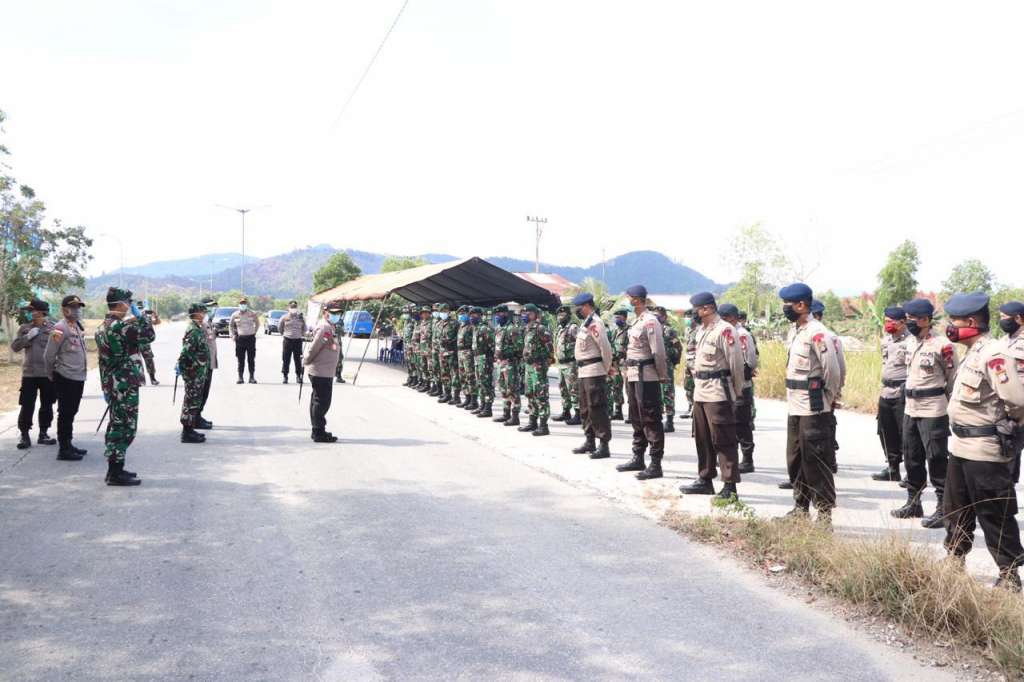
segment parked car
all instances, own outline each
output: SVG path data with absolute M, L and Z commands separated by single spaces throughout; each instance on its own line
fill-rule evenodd
M 344 333 L 351 333 L 355 336 L 360 337 L 369 338 L 373 329 L 373 318 L 368 311 L 349 311 L 344 313 L 343 319 Z
M 280 320 L 287 312 L 283 310 L 272 310 L 266 313 L 264 323 L 264 333 L 269 334 L 276 333 L 283 334 L 283 331 L 280 326 Z
M 218 336 L 227 336 L 230 334 L 229 323 L 231 316 L 240 308 L 236 307 L 218 307 L 214 313 L 212 323 Z

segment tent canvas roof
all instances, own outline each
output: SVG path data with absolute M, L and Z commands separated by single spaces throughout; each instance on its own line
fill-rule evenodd
M 381 299 L 393 293 L 417 304 L 428 304 L 436 302 L 490 306 L 511 301 L 536 304 L 548 307 L 559 304 L 559 298 L 547 290 L 476 256 L 445 263 L 426 265 L 396 272 L 366 275 L 328 290 L 316 293 L 310 300 L 320 303 L 332 300 L 351 301 Z

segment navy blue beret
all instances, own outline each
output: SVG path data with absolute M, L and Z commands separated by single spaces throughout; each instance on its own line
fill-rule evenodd
M 594 299 L 592 293 L 586 292 L 582 292 L 574 297 L 572 301 L 572 306 L 580 306 L 584 304 L 594 304 Z
M 725 317 L 739 317 L 740 315 L 738 308 L 733 304 L 729 303 L 725 303 L 718 307 L 718 312 L 720 316 Z
M 1009 316 L 1024 315 L 1024 303 L 1017 301 L 1010 301 L 1000 306 L 999 311 Z
M 708 305 L 713 305 L 716 303 L 714 295 L 709 292 L 700 292 L 690 297 L 690 302 L 692 306 L 696 307 Z
M 647 289 L 642 285 L 638 284 L 630 287 L 625 291 L 628 297 L 645 298 L 646 300 L 647 294 Z
M 915 299 L 906 303 L 902 307 L 905 315 L 911 315 L 917 317 L 933 317 L 934 313 L 934 306 L 929 299 Z
M 957 317 L 966 317 L 988 307 L 989 303 L 989 296 L 981 292 L 976 292 L 967 294 L 961 293 L 953 295 L 947 302 L 944 308 L 947 315 Z
M 904 308 L 899 306 L 891 306 L 884 309 L 884 316 L 893 320 L 902 320 L 906 318 L 906 312 Z
M 812 314 L 824 314 L 825 310 L 825 306 L 823 302 L 817 299 L 813 299 L 809 308 L 809 312 Z
M 784 302 L 811 301 L 813 298 L 813 291 L 808 285 L 801 283 L 794 283 L 780 289 L 779 296 Z

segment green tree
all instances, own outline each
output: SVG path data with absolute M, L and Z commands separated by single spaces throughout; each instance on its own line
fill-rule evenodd
M 595 305 L 598 311 L 609 311 L 615 302 L 615 298 L 610 296 L 607 285 L 601 280 L 593 277 L 586 277 L 577 285 L 567 289 L 563 297 L 563 301 L 569 301 L 580 293 L 587 292 L 593 294 Z
M 381 269 L 382 273 L 396 272 L 421 266 L 428 264 L 426 260 L 420 257 L 411 257 L 389 256 L 382 262 Z
M 942 284 L 942 294 L 945 299 L 956 293 L 967 293 L 979 291 L 991 294 L 995 285 L 995 278 L 990 269 L 981 261 L 977 259 L 968 259 L 954 267 L 948 278 Z
M 825 305 L 825 312 L 823 318 L 824 323 L 835 331 L 837 324 L 845 322 L 845 316 L 841 300 L 832 290 L 828 290 L 818 296 L 819 300 Z
M 916 274 L 919 263 L 918 250 L 914 242 L 907 240 L 890 253 L 887 262 L 879 273 L 879 287 L 876 293 L 876 316 L 880 322 L 880 311 L 889 306 L 901 304 L 915 297 L 917 290 Z
M 361 270 L 346 252 L 337 252 L 313 275 L 313 287 L 316 292 L 324 291 L 361 276 Z
M 784 278 L 793 268 L 781 246 L 782 240 L 764 228 L 760 222 L 738 229 L 729 243 L 727 264 L 740 267 L 740 279 L 722 295 L 722 300 L 733 303 L 747 312 L 753 318 L 769 315 L 769 311 L 779 307 L 776 293 Z

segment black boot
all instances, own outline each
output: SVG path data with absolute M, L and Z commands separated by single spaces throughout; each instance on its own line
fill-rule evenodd
M 538 421 L 536 415 L 530 415 L 528 424 L 519 427 L 516 431 L 523 432 L 532 432 L 538 428 Z
M 251 384 L 256 384 L 257 382 L 252 373 L 251 372 L 249 378 L 248 383 Z
M 921 524 L 924 528 L 931 529 L 940 529 L 944 527 L 943 500 L 943 493 L 937 493 L 937 504 L 934 512 L 930 515 L 922 519 Z
M 490 403 L 481 405 L 480 410 L 477 414 L 477 418 L 487 418 L 492 417 L 492 407 Z
M 460 408 L 464 408 L 463 401 L 460 395 L 460 391 L 453 391 L 449 404 Z
M 83 459 L 83 455 L 78 454 L 72 450 L 69 443 L 62 443 L 59 448 L 57 456 L 57 460 L 68 461 L 79 461 Z
M 679 419 L 690 419 L 692 415 L 692 404 L 688 406 L 687 411 L 679 414 Z
M 195 429 L 208 430 L 213 428 L 213 423 L 207 420 L 200 415 L 196 420 Z
M 738 471 L 742 474 L 749 473 L 753 473 L 755 469 L 751 452 L 743 452 L 742 459 L 738 466 Z
M 502 416 L 492 418 L 494 422 L 507 422 L 511 416 L 510 407 L 506 405 L 503 409 L 503 413 Z
M 908 498 L 906 503 L 901 507 L 890 512 L 892 517 L 899 518 L 920 518 L 924 516 L 922 506 L 920 500 L 920 493 L 908 489 Z
M 561 414 L 551 417 L 552 421 L 565 422 L 571 417 L 571 413 L 569 408 L 563 406 Z
M 341 384 L 347 383 L 346 382 L 342 375 L 338 374 L 337 376 L 336 374 L 336 383 Z
M 320 443 L 332 443 L 337 442 L 338 438 L 331 433 L 324 430 L 314 430 L 312 437 L 313 442 Z
M 443 394 L 439 383 L 433 382 L 432 381 L 430 390 L 427 393 L 428 396 L 433 397 L 437 397 Z
M 467 397 L 467 403 L 464 408 L 474 414 L 479 413 L 481 408 L 475 395 Z
M 284 384 L 288 384 L 288 375 L 287 373 L 283 373 L 283 379 L 282 383 Z
M 537 427 L 532 433 L 533 436 L 546 436 L 550 434 L 548 427 L 547 419 L 540 419 Z
M 238 379 L 236 383 L 239 384 L 243 384 L 244 380 L 243 373 L 240 371 L 238 374 Z
M 616 420 L 622 421 L 623 419 L 622 404 L 616 404 L 611 419 Z
M 707 495 L 714 495 L 715 492 L 712 480 L 698 477 L 691 484 L 679 486 L 679 489 L 682 494 Z
M 795 487 L 792 482 L 788 480 L 783 480 L 785 481 L 780 482 L 777 487 L 784 490 L 791 490 Z
M 450 402 L 450 394 L 446 391 L 442 389 L 436 402 L 443 404 Z
M 191 443 L 195 444 L 200 443 L 204 443 L 206 439 L 205 435 L 200 433 L 193 428 L 188 426 L 184 426 L 179 440 L 183 443 Z
M 661 466 L 661 462 L 662 456 L 652 454 L 650 458 L 650 464 L 645 470 L 636 474 L 636 478 L 641 481 L 653 479 L 662 478 L 663 474 Z
M 673 420 L 673 416 L 670 415 L 665 418 L 665 421 L 663 429 L 665 433 L 670 433 L 675 431 L 674 426 Z
M 579 415 L 578 409 L 571 414 L 570 418 L 565 421 L 566 425 L 581 425 L 582 423 L 581 419 Z
M 610 458 L 610 452 L 609 448 L 608 441 L 601 441 L 599 446 L 597 450 L 589 455 L 589 459 L 601 459 Z
M 80 455 L 84 457 L 87 453 L 86 449 L 76 447 L 74 444 L 69 442 L 69 447 L 75 454 Z
M 32 444 L 31 438 L 28 431 L 21 431 L 20 437 L 16 447 L 20 450 L 22 450 L 30 448 Z
M 417 387 L 418 392 L 425 393 L 429 394 L 430 389 L 431 391 L 431 386 L 427 381 L 422 381 Z
M 596 443 L 595 439 L 591 437 L 587 437 L 582 445 L 572 450 L 573 454 L 581 454 L 594 453 L 596 450 Z
M 105 481 L 108 486 L 135 486 L 141 484 L 141 479 L 130 477 L 124 470 L 124 462 L 116 463 L 108 459 L 108 469 Z
M 727 482 L 723 484 L 722 488 L 719 492 L 716 497 L 727 501 L 733 498 L 738 499 L 736 484 Z
M 805 520 L 809 518 L 809 505 L 805 506 L 798 503 L 791 510 L 781 517 L 783 519 L 801 519 Z
M 622 464 L 616 466 L 616 470 L 620 472 L 639 472 L 645 470 L 645 460 L 643 451 L 638 452 L 634 450 L 632 459 L 629 462 Z
M 37 443 L 41 445 L 52 445 L 57 443 L 56 439 L 50 437 L 46 430 L 40 430 L 37 440 Z
M 871 475 L 871 479 L 877 481 L 899 481 L 901 480 L 898 463 L 895 468 L 888 466 L 882 469 L 882 470 Z
M 1022 590 L 1022 583 L 1017 568 L 1006 570 L 1001 570 L 999 576 L 993 586 L 996 588 L 1006 589 L 1019 594 Z
M 519 412 L 513 412 L 511 415 L 504 423 L 505 426 L 519 426 L 520 424 Z
M 151 385 L 156 386 L 160 385 L 160 382 L 156 379 L 154 375 L 150 375 L 150 381 Z

